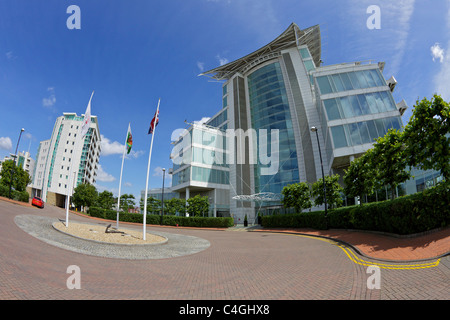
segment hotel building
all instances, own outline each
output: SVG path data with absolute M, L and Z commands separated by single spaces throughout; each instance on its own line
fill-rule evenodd
M 322 177 L 321 156 L 325 175 L 343 174 L 351 162 L 373 146 L 374 140 L 382 136 L 391 128 L 400 129 L 402 125 L 401 116 L 407 107 L 405 101 L 395 103 L 392 93 L 396 85 L 396 79 L 390 75 L 387 81 L 383 75 L 384 62 L 366 61 L 323 66 L 321 59 L 321 38 L 319 25 L 302 30 L 294 22 L 277 38 L 263 47 L 239 59 L 201 74 L 223 82 L 222 109 L 204 125 L 193 125 L 174 143 L 174 151 L 171 156 L 174 161 L 172 190 L 187 198 L 195 193 L 209 196 L 212 209 L 209 215 L 216 216 L 220 207 L 221 215 L 231 214 L 237 223 L 242 223 L 246 214 L 251 224 L 260 208 L 280 208 L 280 200 L 270 199 L 266 202 L 242 201 L 242 197 L 259 194 L 280 195 L 284 185 L 300 182 L 314 183 Z M 253 139 L 253 145 L 246 143 L 244 150 L 260 149 L 255 154 L 259 156 L 261 150 L 277 159 L 275 170 L 267 170 L 274 164 L 261 157 L 252 163 L 248 154 L 243 162 L 228 161 L 224 164 L 205 162 L 205 150 L 217 159 L 224 155 L 235 157 L 238 146 L 223 138 L 224 132 L 241 130 Z M 267 140 L 258 133 L 265 128 L 268 133 Z M 311 131 L 312 126 L 318 129 L 318 140 L 316 133 Z M 180 156 L 191 161 L 179 161 Z M 252 128 L 257 136 L 248 133 Z M 189 143 L 183 143 L 188 137 Z

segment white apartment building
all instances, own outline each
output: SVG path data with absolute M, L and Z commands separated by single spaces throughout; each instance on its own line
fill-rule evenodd
M 0 172 L 2 168 L 2 163 L 9 160 L 15 160 L 17 166 L 23 168 L 30 176 L 32 180 L 33 178 L 35 164 L 35 160 L 33 159 L 28 151 L 23 151 L 25 152 L 19 152 L 17 156 L 13 155 L 15 154 L 10 154 L 10 156 L 5 156 L 5 158 L 1 161 L 0 162 Z
M 91 125 L 83 140 L 79 136 L 83 119 L 83 115 L 79 116 L 75 113 L 63 113 L 63 116 L 57 117 L 50 140 L 40 141 L 36 158 L 35 171 L 33 177 L 31 196 L 39 196 L 47 203 L 61 207 L 64 207 L 69 188 L 70 174 L 72 174 L 73 187 L 72 190 L 81 183 L 95 184 L 96 180 L 99 159 L 101 150 L 100 143 L 101 140 L 98 125 L 98 120 L 96 116 L 91 116 Z M 69 171 L 72 166 L 72 172 Z

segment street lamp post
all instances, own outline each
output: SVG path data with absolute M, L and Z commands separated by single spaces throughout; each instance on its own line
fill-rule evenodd
M 165 168 L 162 169 L 163 173 L 163 177 L 162 192 L 162 213 L 160 219 L 160 224 L 161 226 L 163 222 L 164 208 L 164 188 L 165 172 Z
M 321 165 L 322 174 L 323 184 L 324 197 L 325 209 L 325 217 L 326 229 L 328 229 L 327 216 L 327 205 L 326 190 L 326 186 L 324 174 L 323 163 L 322 159 L 320 146 L 317 127 L 313 126 L 312 128 L 311 126 L 311 131 L 316 133 L 316 135 L 318 146 L 320 159 Z
M 14 164 L 15 166 L 15 160 L 17 156 L 18 147 L 22 133 L 22 132 L 26 130 L 23 127 L 20 132 L 18 141 L 17 143 L 15 152 L 14 157 Z M 14 170 L 14 166 L 13 166 L 11 170 L 11 176 L 9 188 L 9 199 L 11 199 L 12 183 Z

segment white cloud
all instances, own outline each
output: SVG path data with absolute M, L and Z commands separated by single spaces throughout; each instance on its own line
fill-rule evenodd
M 107 138 L 103 135 L 101 135 L 101 155 L 103 156 L 116 155 L 114 154 L 122 155 L 125 147 L 125 145 L 118 142 L 117 141 L 111 142 L 111 140 Z M 134 150 L 132 149 L 129 155 L 125 155 L 126 159 L 130 157 L 137 158 L 145 153 L 141 150 Z
M 441 64 L 444 60 L 444 49 L 441 48 L 439 43 L 435 43 L 430 49 L 432 56 L 433 61 L 438 60 L 439 60 Z
M 440 56 L 439 57 L 441 63 L 440 66 L 440 71 L 435 75 L 434 79 L 435 89 L 435 93 L 439 94 L 446 101 L 450 101 L 450 85 L 449 87 L 450 79 L 450 40 L 447 44 L 447 49 L 442 51 L 442 60 Z M 450 30 L 450 1 L 447 1 L 447 8 L 446 23 L 447 29 L 445 30 Z M 450 31 L 447 31 L 446 35 L 450 38 Z
M 49 93 L 50 94 L 48 98 L 43 98 L 42 101 L 43 106 L 48 108 L 52 108 L 56 102 L 56 98 L 54 89 L 53 87 L 49 87 L 47 90 Z
M 0 150 L 11 150 L 12 148 L 12 142 L 10 138 L 8 137 L 0 137 Z
M 16 56 L 14 56 L 13 51 L 9 51 L 5 53 L 5 55 L 8 60 L 12 60 L 16 58 Z
M 197 66 L 200 72 L 203 72 L 205 69 L 205 63 L 201 62 L 197 62 Z
M 216 57 L 220 64 L 220 66 L 227 64 L 230 61 L 226 58 L 224 58 L 219 55 L 216 55 Z
M 107 138 L 103 135 L 101 135 L 101 155 L 104 156 L 119 154 L 119 155 L 123 154 L 124 146 L 124 145 L 116 141 L 112 142 L 111 141 L 111 140 Z
M 97 181 L 108 182 L 112 182 L 116 180 L 117 179 L 110 174 L 104 171 L 101 165 L 99 163 L 98 167 L 97 176 Z

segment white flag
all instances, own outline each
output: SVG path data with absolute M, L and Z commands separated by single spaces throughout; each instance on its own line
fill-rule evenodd
M 93 92 L 90 99 L 84 116 L 83 123 L 81 127 L 81 137 L 83 138 L 85 136 L 89 129 L 91 122 L 91 102 L 94 92 Z

